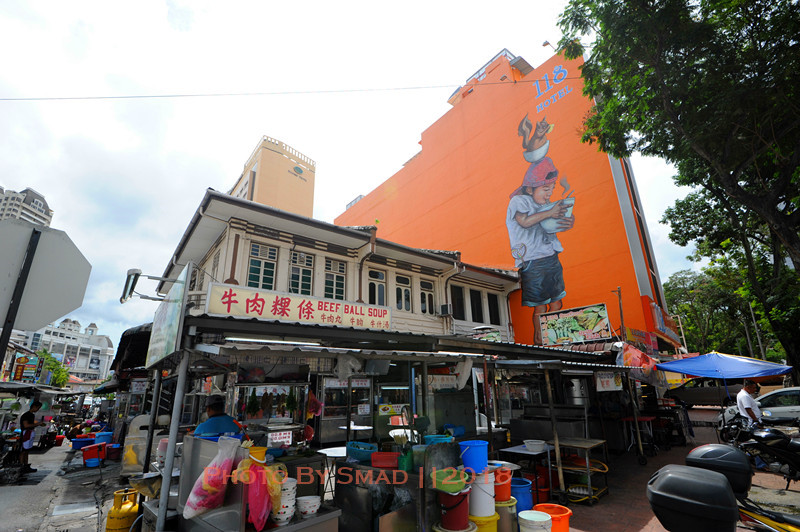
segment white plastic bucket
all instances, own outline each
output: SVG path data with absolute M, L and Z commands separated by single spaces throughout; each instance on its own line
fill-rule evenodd
M 532 510 L 527 510 L 518 513 L 518 520 L 520 532 L 539 532 L 549 530 L 551 530 L 552 524 L 552 519 L 550 515 L 544 512 Z
M 494 472 L 488 472 L 481 474 L 476 474 L 472 483 L 469 502 L 469 514 L 478 517 L 489 517 L 495 515 L 494 478 Z

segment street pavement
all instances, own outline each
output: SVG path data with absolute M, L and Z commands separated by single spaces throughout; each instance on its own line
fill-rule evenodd
M 646 496 L 646 486 L 653 473 L 668 464 L 685 464 L 685 457 L 695 446 L 719 442 L 711 422 L 720 409 L 696 407 L 689 411 L 695 433 L 693 445 L 690 441 L 686 446 L 676 446 L 668 450 L 661 449 L 656 456 L 647 456 L 647 465 L 638 465 L 636 453 L 632 451 L 618 455 L 612 455 L 609 464 L 609 494 L 601 498 L 592 506 L 577 504 L 568 505 L 573 514 L 570 519 L 570 531 L 575 532 L 666 532 L 653 513 Z M 756 471 L 749 497 L 766 508 L 780 512 L 800 514 L 800 482 L 793 482 L 789 489 L 784 491 L 785 481 L 781 476 Z M 747 528 L 736 528 L 741 531 L 752 530 Z
M 104 530 L 108 511 L 113 503 L 113 492 L 126 486 L 119 476 L 120 467 L 118 462 L 106 461 L 102 468 L 87 468 L 83 466 L 81 453 L 73 451 L 68 445 L 43 451 L 34 449 L 30 455 L 31 465 L 39 471 L 24 476 L 18 485 L 0 485 L 0 530 L 15 532 L 96 532 Z

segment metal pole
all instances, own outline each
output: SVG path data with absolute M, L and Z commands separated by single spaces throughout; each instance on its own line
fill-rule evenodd
M 169 438 L 164 467 L 162 471 L 162 479 L 156 528 L 156 531 L 163 531 L 165 525 L 175 452 L 179 425 L 185 392 L 188 370 L 190 354 L 185 351 L 181 353 L 182 358 L 180 363 L 171 419 L 170 424 Z
M 562 492 L 566 494 L 566 489 L 563 472 L 560 450 L 560 445 L 554 408 L 554 403 L 550 375 L 550 370 L 544 370 L 549 408 L 553 433 L 554 445 L 559 483 Z M 548 470 L 548 476 L 550 473 Z
M 616 290 L 612 290 L 612 293 L 616 293 L 618 297 L 621 324 L 620 327 L 620 336 L 623 342 L 627 339 L 627 332 L 625 328 L 624 321 L 624 317 L 622 301 L 621 288 L 619 285 Z
M 759 330 L 755 317 L 754 312 L 752 306 L 748 303 L 748 307 L 750 310 L 751 316 L 754 324 L 754 328 L 759 347 L 760 354 L 762 360 L 766 360 L 765 355 L 764 349 L 763 347 Z
M 148 473 L 151 458 L 154 429 L 157 419 L 157 414 L 160 402 L 161 382 L 162 382 L 160 369 L 155 369 L 155 376 L 150 416 L 145 453 L 145 457 L 143 465 L 143 473 Z
M 679 327 L 681 331 L 681 335 L 683 343 L 683 346 L 687 353 L 688 353 L 688 348 L 685 337 L 684 330 L 682 324 L 682 320 L 680 315 L 676 314 L 676 316 L 678 320 Z
M 38 244 L 42 232 L 37 229 L 33 229 L 27 247 L 25 257 L 22 264 L 12 296 L 0 336 L 0 369 L 2 369 L 5 356 L 14 324 L 20 305 L 22 297 Z
M 487 358 L 484 354 L 483 361 L 483 374 L 484 378 L 483 381 L 485 410 L 487 418 L 487 428 L 489 451 L 493 453 L 493 444 L 492 421 L 493 418 L 492 413 L 492 408 L 490 408 L 490 404 L 489 377 L 487 365 Z
M 423 385 L 421 397 L 421 416 L 428 416 L 428 365 L 426 361 L 423 360 L 421 370 L 421 378 Z
M 629 376 L 627 380 L 628 382 L 629 392 L 631 396 L 633 417 L 634 419 L 636 439 L 640 458 L 644 458 L 644 454 L 638 420 L 638 399 L 635 387 Z
M 351 430 L 352 416 L 352 385 L 351 376 L 348 376 L 347 381 L 347 408 L 346 423 L 347 427 L 346 430 L 346 442 L 350 441 Z

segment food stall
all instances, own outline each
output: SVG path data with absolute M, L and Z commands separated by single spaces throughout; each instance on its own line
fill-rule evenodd
M 347 440 L 348 407 L 350 411 L 349 418 L 352 425 L 363 427 L 370 427 L 370 429 L 359 430 L 357 435 L 359 439 L 368 439 L 372 437 L 372 425 L 373 417 L 372 413 L 373 381 L 372 376 L 354 375 L 348 379 L 329 376 L 321 376 L 317 378 L 318 395 L 324 406 L 318 421 L 318 440 L 321 445 L 325 445 L 336 442 L 343 442 Z

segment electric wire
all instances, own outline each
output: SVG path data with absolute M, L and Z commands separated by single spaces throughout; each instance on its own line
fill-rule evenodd
M 130 100 L 199 98 L 242 97 L 265 96 L 307 95 L 343 94 L 380 92 L 409 91 L 439 89 L 452 88 L 452 85 L 429 85 L 424 86 L 342 89 L 269 91 L 259 92 L 192 93 L 159 94 L 75 96 L 16 97 L 0 97 L 0 102 L 90 101 L 107 100 Z M 511 85 L 519 83 L 538 83 L 542 78 L 531 80 L 512 80 L 493 82 L 483 82 L 473 85 L 462 85 L 458 87 L 470 89 L 498 85 Z M 558 83 L 568 80 L 578 80 L 582 77 L 567 77 L 561 79 Z

